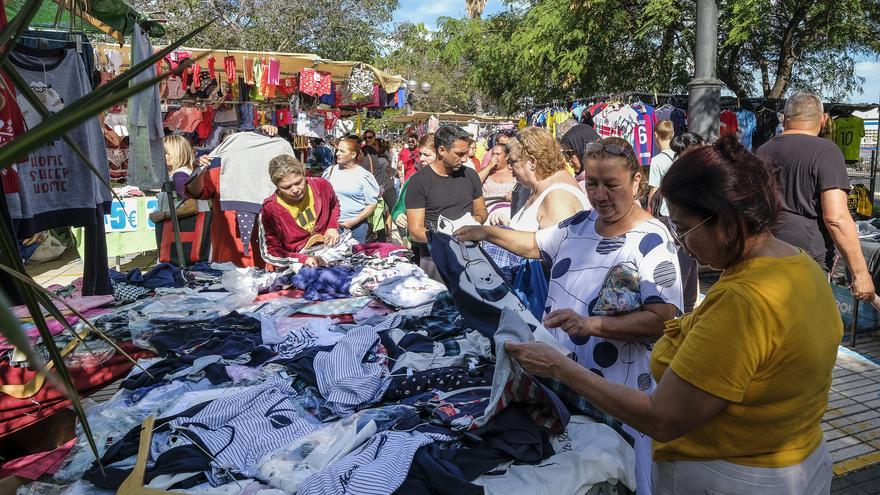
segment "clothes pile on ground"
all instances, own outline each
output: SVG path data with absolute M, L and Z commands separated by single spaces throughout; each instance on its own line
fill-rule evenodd
M 398 250 L 350 250 L 330 266 L 273 272 L 207 264 L 182 270 L 163 263 L 146 272 L 115 273 L 116 306 L 92 317 L 96 327 L 152 357 L 141 358 L 110 401 L 88 407 L 89 424 L 101 456 L 100 464 L 94 460 L 82 430 L 62 462 L 54 464 L 38 489 L 72 495 L 126 493 L 134 487 L 212 494 L 421 494 L 544 493 L 573 494 L 624 493 L 634 489 L 634 451 L 617 424 L 553 383 L 530 377 L 504 351 L 504 342 L 547 340 L 549 334 L 519 300 L 478 245 L 461 245 L 449 236 L 434 236 L 431 248 L 447 286 L 430 279 Z

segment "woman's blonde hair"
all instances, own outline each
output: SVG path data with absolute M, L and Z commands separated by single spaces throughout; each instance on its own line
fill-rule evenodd
M 171 172 L 183 168 L 192 169 L 195 162 L 194 152 L 190 144 L 187 139 L 180 135 L 168 135 L 163 138 L 163 144 L 171 158 L 171 163 L 167 163 L 166 166 L 170 166 Z
M 539 181 L 546 179 L 565 167 L 566 162 L 560 145 L 550 133 L 542 128 L 531 126 L 522 130 L 518 141 L 522 148 L 522 156 L 529 159 L 535 167 L 535 176 Z
M 268 167 L 270 178 L 273 184 L 277 185 L 283 178 L 291 174 L 300 175 L 305 175 L 305 166 L 293 156 L 284 154 L 277 156 L 270 160 Z

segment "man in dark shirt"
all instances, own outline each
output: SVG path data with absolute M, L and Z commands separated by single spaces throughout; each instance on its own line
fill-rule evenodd
M 759 148 L 756 155 L 774 163 L 779 169 L 779 180 L 782 197 L 780 222 L 775 232 L 777 237 L 808 252 L 824 270 L 831 271 L 837 246 L 853 274 L 852 292 L 857 298 L 868 301 L 873 299 L 875 289 L 864 258 L 855 225 L 848 210 L 847 199 L 850 184 L 842 152 L 832 141 L 817 137 L 826 117 L 820 97 L 810 93 L 797 93 L 787 100 L 783 113 L 784 132 Z
M 434 136 L 437 159 L 429 166 L 424 167 L 413 175 L 407 187 L 406 200 L 406 214 L 411 237 L 414 242 L 414 247 L 420 251 L 420 266 L 433 278 L 440 280 L 435 267 L 427 252 L 427 230 L 436 230 L 439 215 L 451 220 L 456 220 L 469 213 L 477 222 L 482 223 L 487 219 L 488 213 L 482 193 L 482 185 L 477 172 L 463 165 L 467 161 L 471 138 L 467 132 L 457 126 L 441 126 Z

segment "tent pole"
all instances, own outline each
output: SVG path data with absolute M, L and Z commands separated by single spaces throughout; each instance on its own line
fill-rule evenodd
M 166 179 L 162 186 L 162 191 L 165 192 L 168 198 L 169 218 L 171 219 L 174 236 L 175 250 L 179 263 L 179 267 L 184 268 L 187 266 L 180 235 L 179 220 L 176 212 L 177 196 L 173 182 L 166 171 Z

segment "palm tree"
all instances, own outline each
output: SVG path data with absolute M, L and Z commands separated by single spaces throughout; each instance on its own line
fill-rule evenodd
M 484 11 L 489 0 L 466 0 L 466 6 L 469 19 L 473 20 L 480 19 L 482 14 Z

